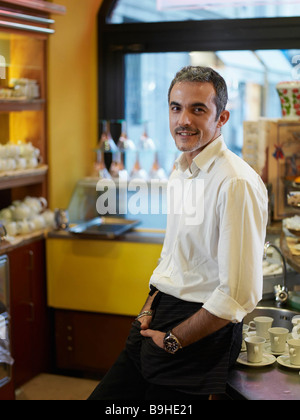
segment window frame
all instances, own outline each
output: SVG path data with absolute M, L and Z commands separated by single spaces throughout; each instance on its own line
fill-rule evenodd
M 99 120 L 119 120 L 124 119 L 125 111 L 125 54 L 130 53 L 173 52 L 208 51 L 279 49 L 299 49 L 300 42 L 300 17 L 280 18 L 235 19 L 170 22 L 140 23 L 106 24 L 106 18 L 113 10 L 117 0 L 103 0 L 98 15 L 98 38 L 99 106 L 98 110 Z

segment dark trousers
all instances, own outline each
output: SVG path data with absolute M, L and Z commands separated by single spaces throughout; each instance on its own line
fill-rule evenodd
M 142 337 L 140 333 L 140 321 L 134 321 L 124 350 L 117 361 L 92 394 L 89 399 L 104 400 L 128 400 L 132 399 L 141 400 L 195 400 L 208 399 L 209 394 L 221 394 L 225 392 L 228 370 L 235 362 L 240 350 L 242 338 L 242 324 L 229 324 L 218 331 L 180 350 L 174 356 L 159 347 L 149 338 Z M 196 312 L 202 307 L 201 303 L 185 302 L 160 292 L 156 297 L 155 313 L 149 328 L 165 332 L 171 329 Z
M 184 400 L 188 401 L 193 400 L 208 400 L 209 395 L 191 395 L 178 391 L 166 386 L 151 384 L 145 380 L 135 365 L 128 356 L 127 352 L 125 349 L 120 355 L 117 361 L 96 388 L 88 399 L 89 400 L 150 400 L 154 401 L 161 400 Z

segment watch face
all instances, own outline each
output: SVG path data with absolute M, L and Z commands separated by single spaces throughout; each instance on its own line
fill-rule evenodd
M 181 346 L 178 340 L 175 336 L 168 332 L 164 340 L 165 350 L 170 353 L 174 354 Z
M 168 337 L 165 344 L 167 351 L 174 353 L 178 350 L 179 346 L 177 341 L 173 338 L 172 337 Z

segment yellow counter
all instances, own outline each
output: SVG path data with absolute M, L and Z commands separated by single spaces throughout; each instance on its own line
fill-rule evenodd
M 150 243 L 130 242 L 114 240 L 97 240 L 49 237 L 46 241 L 47 265 L 48 305 L 54 308 L 134 316 L 138 314 L 147 296 L 149 289 L 149 279 L 159 259 L 162 247 L 160 243 Z

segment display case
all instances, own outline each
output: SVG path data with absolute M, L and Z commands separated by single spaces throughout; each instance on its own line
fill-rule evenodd
M 78 181 L 75 187 L 70 200 L 68 208 L 68 212 L 71 225 L 77 225 L 84 222 L 88 222 L 95 218 L 112 219 L 124 219 L 124 223 L 135 222 L 136 230 L 141 231 L 164 232 L 166 228 L 167 218 L 167 181 L 163 180 L 158 180 L 146 181 L 142 179 L 130 179 L 126 180 L 112 179 L 103 179 L 88 177 Z

